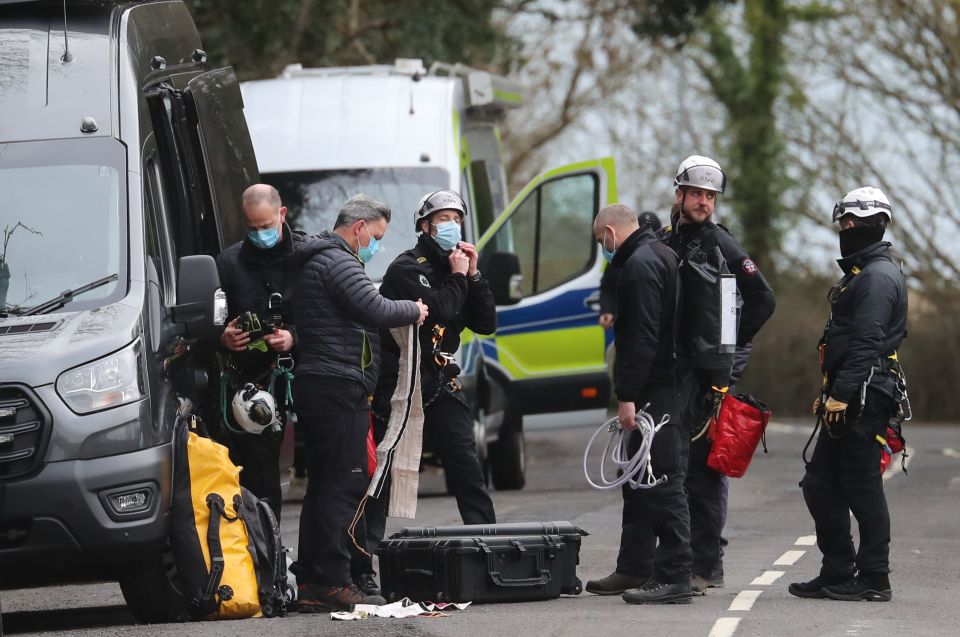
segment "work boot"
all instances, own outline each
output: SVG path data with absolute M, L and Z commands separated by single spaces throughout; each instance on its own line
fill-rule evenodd
M 892 591 L 889 583 L 889 579 L 885 574 L 870 576 L 861 574 L 851 578 L 844 583 L 824 587 L 821 592 L 830 599 L 845 601 L 870 601 L 887 602 L 892 600 Z
M 366 573 L 363 573 L 353 578 L 356 585 L 361 591 L 367 595 L 374 596 L 381 596 L 381 590 L 375 578 L 375 574 L 371 572 Z
M 643 576 L 633 576 L 615 572 L 605 577 L 597 580 L 591 580 L 587 582 L 585 587 L 586 591 L 598 595 L 621 595 L 627 590 L 633 588 L 639 588 L 648 581 L 649 577 Z
M 693 595 L 689 582 L 669 583 L 663 583 L 652 578 L 642 587 L 628 590 L 623 593 L 622 597 L 625 602 L 632 604 L 683 604 L 690 603 Z
M 691 577 L 690 584 L 691 589 L 694 595 L 705 595 L 706 589 L 709 588 L 723 588 L 725 585 L 723 575 L 706 578 L 700 575 L 695 574 Z
M 310 584 L 298 586 L 298 592 L 297 611 L 303 613 L 315 613 L 333 611 L 352 611 L 357 604 L 382 605 L 386 603 L 382 597 L 375 595 L 367 595 L 354 585 L 342 587 L 323 587 Z
M 803 598 L 811 598 L 822 599 L 827 597 L 823 591 L 825 587 L 844 583 L 848 579 L 842 579 L 827 578 L 821 575 L 809 581 L 788 584 L 788 592 L 792 595 Z

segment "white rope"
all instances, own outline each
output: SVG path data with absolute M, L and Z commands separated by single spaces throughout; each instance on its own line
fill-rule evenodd
M 664 415 L 656 425 L 652 416 L 645 411 L 649 403 L 635 415 L 635 422 L 642 439 L 639 449 L 632 457 L 628 457 L 628 444 L 630 436 L 633 432 L 622 428 L 619 424 L 617 417 L 611 418 L 602 424 L 591 437 L 584 452 L 583 463 L 584 474 L 588 483 L 596 489 L 611 490 L 628 483 L 632 489 L 645 489 L 654 487 L 666 481 L 668 476 L 655 477 L 651 457 L 652 446 L 655 434 L 670 421 L 669 413 Z M 599 483 L 593 480 L 588 469 L 588 460 L 592 446 L 599 435 L 605 431 L 611 434 L 601 457 Z M 606 468 L 608 463 L 622 472 L 620 476 L 611 479 L 606 476 Z

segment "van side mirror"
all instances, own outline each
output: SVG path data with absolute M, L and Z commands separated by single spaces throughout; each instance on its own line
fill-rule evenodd
M 523 299 L 523 280 L 519 260 L 516 254 L 509 252 L 492 252 L 481 259 L 480 269 L 490 283 L 496 305 L 514 305 Z
M 223 304 L 225 298 L 220 290 L 219 274 L 214 258 L 208 255 L 191 255 L 181 257 L 178 264 L 177 289 L 177 304 L 172 308 L 174 322 L 182 325 L 187 337 L 200 339 L 216 337 L 221 328 L 215 323 L 219 316 L 225 314 L 225 308 L 217 308 L 218 304 Z

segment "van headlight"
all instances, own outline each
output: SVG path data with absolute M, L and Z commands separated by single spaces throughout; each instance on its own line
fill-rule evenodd
M 140 362 L 141 354 L 141 342 L 138 340 L 125 348 L 105 357 L 72 369 L 62 373 L 56 381 L 56 391 L 72 411 L 82 414 L 115 407 L 140 400 L 145 394 Z

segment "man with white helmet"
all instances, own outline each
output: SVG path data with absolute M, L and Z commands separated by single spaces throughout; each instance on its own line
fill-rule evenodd
M 496 306 L 490 286 L 477 267 L 478 254 L 475 246 L 462 240 L 461 230 L 467 208 L 460 194 L 448 189 L 425 194 L 418 203 L 414 212 L 414 223 L 419 235 L 416 246 L 399 255 L 387 269 L 380 290 L 385 297 L 397 300 L 422 299 L 430 308 L 430 315 L 419 330 L 421 345 L 421 384 L 424 409 L 424 444 L 433 450 L 442 462 L 448 491 L 455 497 L 464 524 L 493 524 L 496 518 L 476 448 L 471 411 L 459 379 L 460 369 L 453 355 L 459 349 L 461 332 L 466 328 L 483 335 L 493 334 L 496 328 Z M 385 332 L 381 336 L 383 349 L 381 376 L 373 398 L 376 437 L 383 437 L 390 410 L 390 400 L 396 385 L 400 353 L 392 336 Z M 368 544 L 382 538 L 384 527 L 383 504 L 388 498 L 384 496 L 367 504 Z
M 679 165 L 674 181 L 677 210 L 674 223 L 663 235 L 664 241 L 680 256 L 683 299 L 680 339 L 678 343 L 678 384 L 681 389 L 681 417 L 696 438 L 709 411 L 703 406 L 712 404 L 718 392 L 725 391 L 738 380 L 747 363 L 753 338 L 774 311 L 775 303 L 773 292 L 754 261 L 727 229 L 711 220 L 719 195 L 725 191 L 726 178 L 718 163 L 707 157 L 692 154 Z M 690 510 L 693 575 L 691 583 L 695 593 L 703 594 L 707 587 L 723 587 L 722 531 L 726 516 L 727 492 L 726 477 L 706 466 L 712 441 L 701 435 L 689 445 L 689 459 L 685 480 Z M 735 276 L 737 292 L 742 301 L 735 346 L 722 347 L 716 338 L 721 332 L 719 325 L 703 325 L 704 308 L 714 299 L 719 298 L 720 278 L 727 271 Z M 703 272 L 712 274 L 714 278 L 704 286 Z
M 889 421 L 898 419 L 898 403 L 906 397 L 896 350 L 906 336 L 908 292 L 904 276 L 890 255 L 890 243 L 882 240 L 887 225 L 892 221 L 892 207 L 882 191 L 873 187 L 860 187 L 848 193 L 834 206 L 833 221 L 839 223 L 840 267 L 844 275 L 829 292 L 830 315 L 819 344 L 821 369 L 825 377 L 821 393 L 813 408 L 823 426 L 802 482 L 804 497 L 816 527 L 817 544 L 823 555 L 820 575 L 807 582 L 789 584 L 789 592 L 799 597 L 850 600 L 888 601 L 893 598 L 889 580 L 890 519 L 881 477 L 880 460 Z M 849 512 L 857 519 L 861 546 L 854 551 Z

